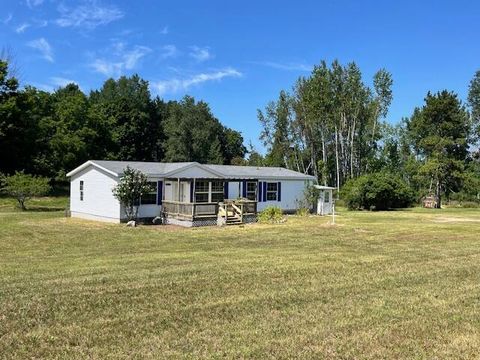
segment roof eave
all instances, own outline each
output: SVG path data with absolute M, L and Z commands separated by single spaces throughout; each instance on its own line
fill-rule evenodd
M 89 166 L 93 166 L 104 171 L 105 172 L 116 177 L 119 177 L 119 174 L 116 173 L 98 164 L 91 160 L 88 160 L 88 161 L 66 174 L 67 177 L 70 177 L 85 169 Z

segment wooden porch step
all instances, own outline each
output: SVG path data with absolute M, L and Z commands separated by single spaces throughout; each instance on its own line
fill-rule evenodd
M 242 222 L 239 218 L 233 217 L 227 217 L 226 222 L 227 225 L 233 225 L 242 224 Z

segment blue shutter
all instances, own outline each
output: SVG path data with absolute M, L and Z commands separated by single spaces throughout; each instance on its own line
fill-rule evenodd
M 228 182 L 224 182 L 224 199 L 228 199 L 229 193 L 229 184 Z
M 190 203 L 193 203 L 194 195 L 194 183 L 192 180 L 190 183 Z
M 163 193 L 163 181 L 158 181 L 157 184 L 157 205 L 162 205 Z
M 266 202 L 267 200 L 267 182 L 263 182 L 263 202 Z
M 277 189 L 277 201 L 281 201 L 281 182 L 278 182 Z
M 258 198 L 258 202 L 262 202 L 262 182 L 258 182 L 257 185 Z
M 242 197 L 245 198 L 247 197 L 247 181 L 245 180 L 243 180 L 242 189 Z

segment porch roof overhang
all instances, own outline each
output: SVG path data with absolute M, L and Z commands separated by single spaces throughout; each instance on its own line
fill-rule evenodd
M 321 190 L 336 190 L 336 187 L 332 187 L 319 185 L 314 185 L 314 188 Z

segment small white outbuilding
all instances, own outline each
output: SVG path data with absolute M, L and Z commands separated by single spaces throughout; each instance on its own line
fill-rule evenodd
M 319 190 L 319 195 L 317 203 L 317 215 L 329 215 L 333 213 L 334 209 L 333 191 L 337 188 L 333 187 L 318 185 L 313 186 Z

